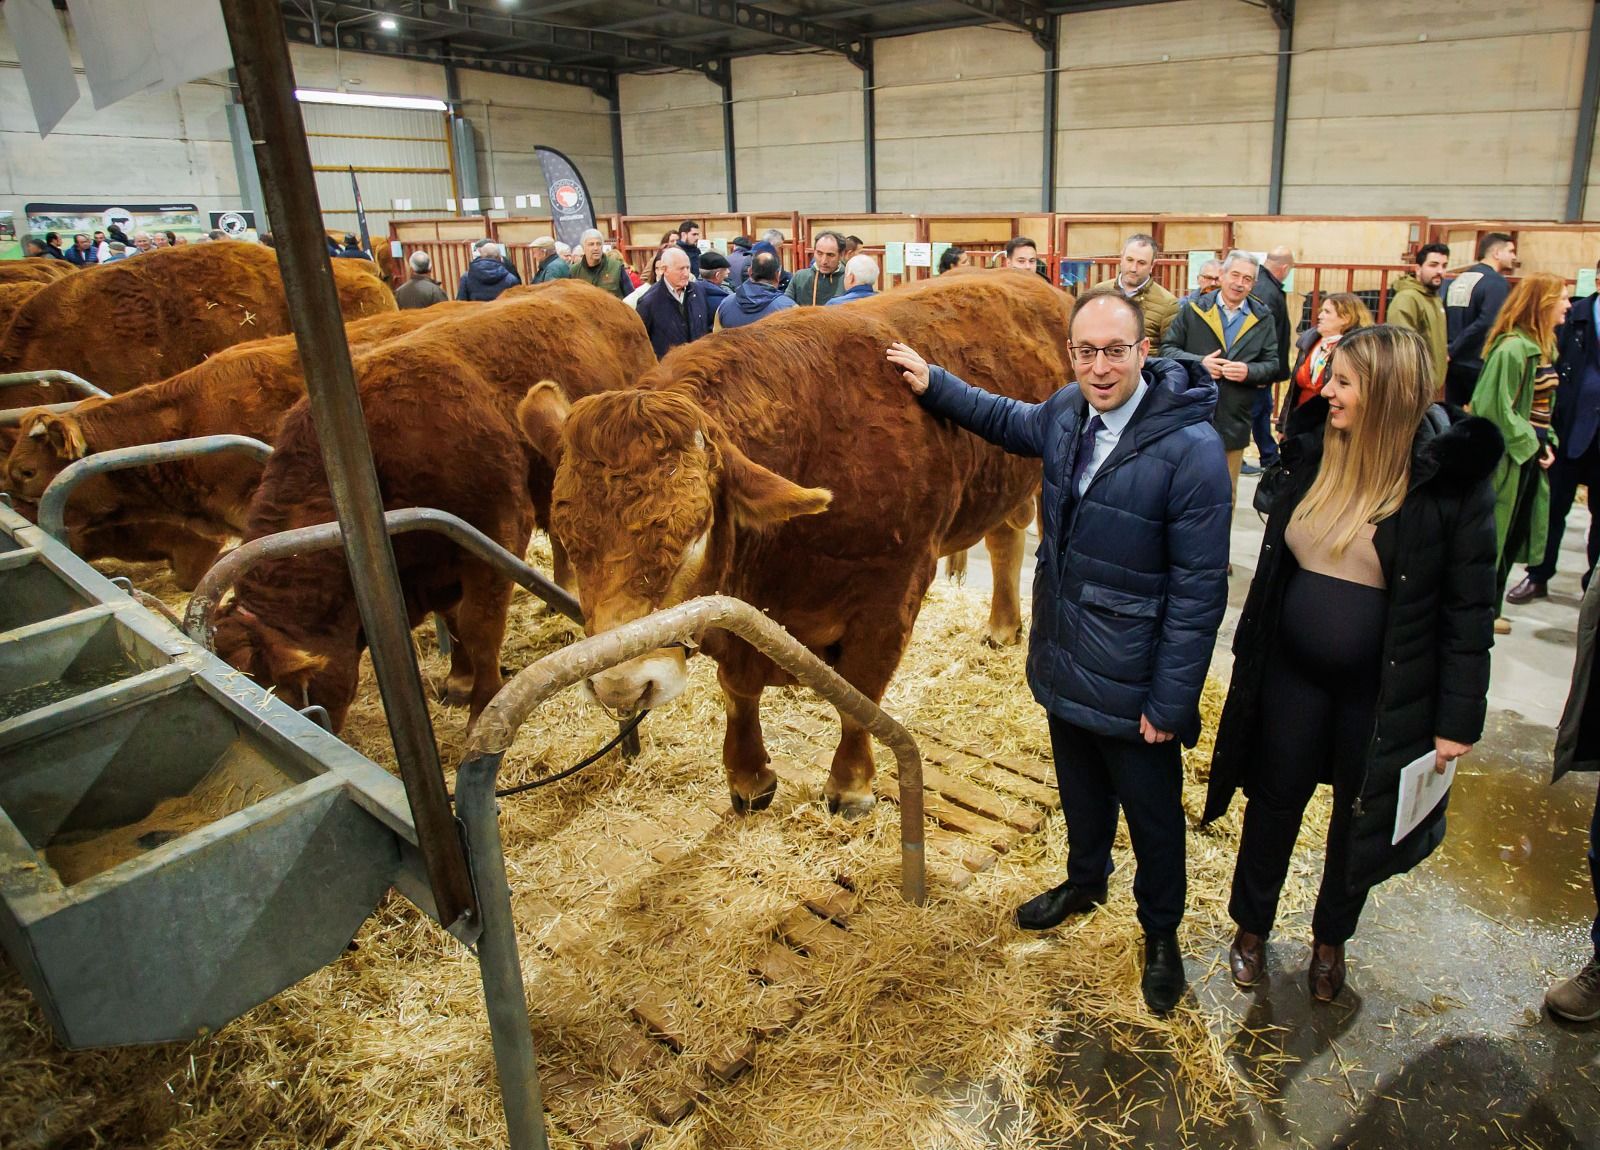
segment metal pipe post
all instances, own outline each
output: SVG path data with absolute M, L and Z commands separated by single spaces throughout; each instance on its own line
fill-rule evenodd
M 721 63 L 718 80 L 722 95 L 721 103 L 724 141 L 724 150 L 728 212 L 733 213 L 738 211 L 734 119 L 733 112 L 731 62 L 725 59 Z
M 1583 218 L 1597 119 L 1597 108 L 1600 104 L 1600 0 L 1591 8 L 1591 22 L 1584 79 L 1564 218 L 1566 222 L 1580 222 Z
M 280 6 L 272 0 L 220 0 L 269 214 L 275 225 L 278 258 L 305 377 L 310 406 L 347 552 L 348 565 L 417 835 L 441 923 L 454 934 L 471 938 L 479 927 L 465 851 L 451 813 L 409 627 L 403 594 L 383 518 L 383 510 L 323 231 L 323 224 L 302 119 L 293 96 L 294 82 Z
M 613 75 L 611 91 L 609 95 L 611 139 L 616 207 L 618 214 L 627 215 L 627 206 L 624 151 L 620 99 L 617 79 Z M 624 237 L 620 236 L 616 238 L 619 244 L 623 242 Z
M 1287 123 L 1293 31 L 1293 12 L 1291 0 L 1280 0 L 1279 6 L 1273 8 L 1272 15 L 1279 29 L 1272 146 L 1267 214 L 1280 216 L 1282 207 L 1283 178 L 1286 152 Z
M 1061 15 L 1049 15 L 1049 44 L 1044 56 L 1045 83 L 1043 121 L 1043 169 L 1041 211 L 1054 214 L 1056 208 L 1058 107 Z
M 875 56 L 874 41 L 869 39 L 864 42 L 864 64 L 862 68 L 865 212 L 877 213 L 875 126 Z
M 472 872 L 480 898 L 479 903 L 482 931 L 475 945 L 511 1148 L 515 1150 L 546 1150 L 547 1140 L 532 1029 L 527 1007 L 493 785 L 504 755 L 470 756 L 457 770 L 457 807 L 467 841 Z

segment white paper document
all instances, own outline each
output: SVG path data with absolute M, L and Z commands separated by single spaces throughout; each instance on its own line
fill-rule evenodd
M 1456 772 L 1456 760 L 1448 760 L 1444 774 L 1435 771 L 1436 753 L 1431 750 L 1402 769 L 1401 773 L 1395 826 L 1391 845 L 1397 844 L 1415 829 L 1435 808 L 1450 788 Z

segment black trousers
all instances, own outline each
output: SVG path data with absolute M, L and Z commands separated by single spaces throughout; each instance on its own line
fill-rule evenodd
M 1099 885 L 1110 875 L 1119 804 L 1126 815 L 1137 866 L 1133 886 L 1138 918 L 1146 933 L 1174 932 L 1181 922 L 1186 900 L 1186 820 L 1181 801 L 1182 769 L 1180 744 L 1176 739 L 1154 745 L 1095 733 L 1052 715 L 1047 716 L 1068 838 L 1068 880 L 1078 885 Z
M 1537 492 L 1541 469 L 1536 455 L 1520 465 L 1516 479 L 1517 486 L 1504 544 L 1498 558 L 1497 574 L 1496 615 L 1502 614 L 1504 596 L 1515 555 L 1526 548 L 1530 538 L 1533 521 L 1534 498 Z
M 1588 488 L 1591 494 L 1589 509 L 1590 522 L 1587 540 L 1588 571 L 1592 571 L 1600 557 L 1600 507 L 1593 501 L 1600 493 L 1595 487 L 1600 486 L 1600 437 L 1596 438 L 1577 458 L 1568 457 L 1564 448 L 1558 448 L 1556 459 L 1548 471 L 1550 512 L 1547 542 L 1542 562 L 1527 568 L 1528 577 L 1537 583 L 1548 583 L 1556 570 L 1567 519 L 1580 486 Z M 1587 587 L 1588 575 L 1586 570 L 1582 584 Z
M 1287 586 L 1276 644 L 1270 656 L 1261 699 L 1258 757 L 1249 785 L 1240 847 L 1232 884 L 1229 913 L 1240 928 L 1263 937 L 1271 932 L 1304 812 L 1319 782 L 1332 779 L 1333 803 L 1322 878 L 1313 917 L 1314 938 L 1326 944 L 1344 944 L 1354 933 L 1369 891 L 1347 889 L 1346 876 L 1351 809 L 1359 791 L 1368 744 L 1374 727 L 1387 599 L 1383 590 L 1297 570 Z
M 1470 403 L 1477 380 L 1481 372 L 1481 363 L 1478 367 L 1470 368 L 1461 367 L 1452 362 L 1448 365 L 1445 386 L 1445 398 L 1448 403 L 1464 408 Z

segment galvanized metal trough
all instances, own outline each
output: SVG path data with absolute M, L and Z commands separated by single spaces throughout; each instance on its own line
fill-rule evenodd
M 338 957 L 392 884 L 427 911 L 432 904 L 402 783 L 197 645 L 7 507 L 0 505 L 0 940 L 66 1046 L 88 1047 L 181 1040 L 214 1030 Z

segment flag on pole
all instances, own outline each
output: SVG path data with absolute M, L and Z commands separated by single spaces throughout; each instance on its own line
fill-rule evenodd
M 368 229 L 368 224 L 361 195 L 355 173 L 352 165 L 348 165 L 353 190 L 355 207 L 358 223 L 359 237 L 361 249 L 371 257 L 372 253 L 372 246 Z

